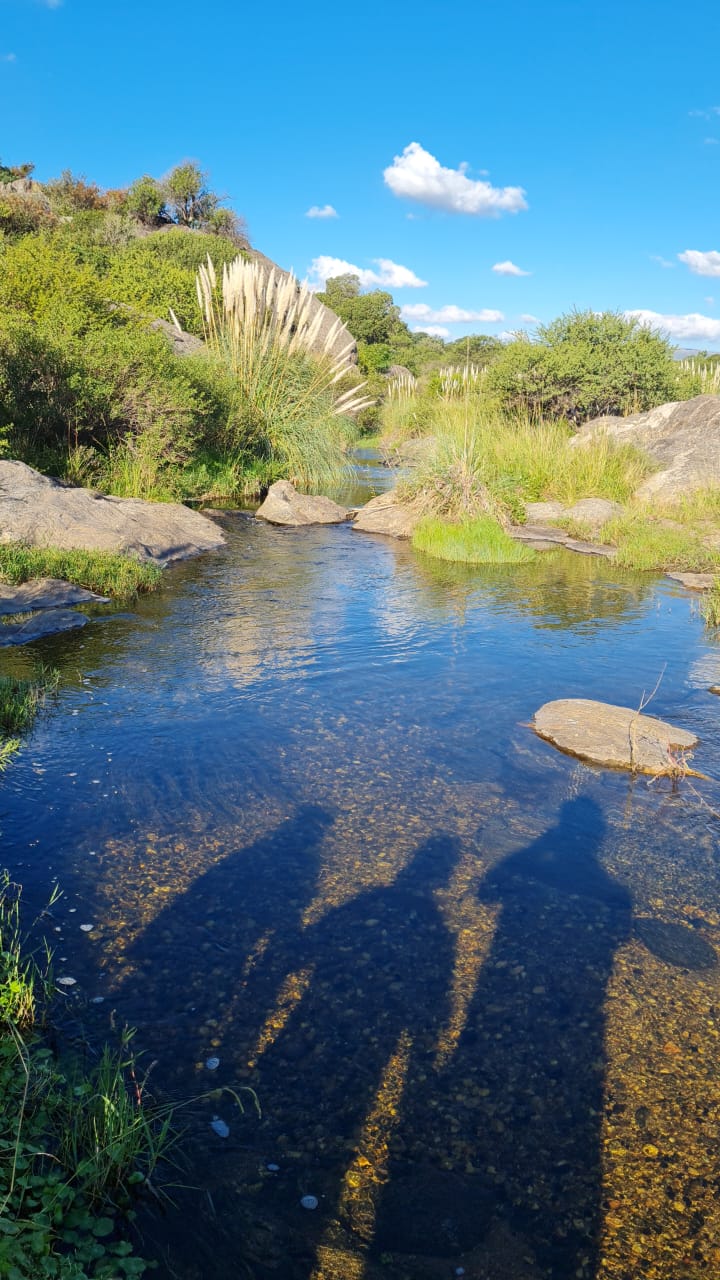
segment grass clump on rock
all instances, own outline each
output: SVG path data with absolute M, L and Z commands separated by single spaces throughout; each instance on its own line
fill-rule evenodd
M 41 706 L 48 694 L 56 689 L 59 677 L 57 672 L 40 668 L 38 675 L 34 680 L 21 679 L 8 676 L 0 676 L 0 772 L 4 769 L 11 758 L 19 748 L 20 742 L 18 735 L 30 729 Z
M 108 552 L 77 549 L 66 550 L 54 548 L 29 547 L 19 543 L 0 544 L 0 581 L 14 585 L 19 585 L 32 579 L 44 577 L 58 578 L 103 595 L 130 598 L 150 591 L 158 584 L 162 571 L 157 565 L 140 561 L 132 557 Z
M 474 518 L 466 518 L 456 523 L 428 517 L 420 522 L 413 533 L 412 544 L 415 549 L 438 559 L 474 564 L 516 564 L 525 563 L 533 559 L 535 553 L 527 545 L 513 540 L 491 516 L 481 515 Z
M 656 514 L 635 510 L 615 518 L 606 524 L 601 531 L 602 541 L 617 547 L 616 562 L 623 567 L 655 572 L 683 571 L 696 572 L 720 572 L 720 551 L 704 543 L 701 530 L 694 526 Z

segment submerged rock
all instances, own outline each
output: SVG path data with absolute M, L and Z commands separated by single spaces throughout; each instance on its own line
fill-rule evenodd
M 718 965 L 718 956 L 713 947 L 699 934 L 689 926 L 679 923 L 666 922 L 650 917 L 641 917 L 636 921 L 635 928 L 636 934 L 654 956 L 674 966 L 694 970 L 713 968 Z
M 342 523 L 348 520 L 351 514 L 350 510 L 323 496 L 304 495 L 297 492 L 291 482 L 282 480 L 277 482 L 270 487 L 264 502 L 256 513 L 257 517 L 272 524 L 295 527 L 316 524 L 327 524 Z
M 680 572 L 668 572 L 666 576 L 680 583 L 688 589 L 700 591 L 705 591 L 712 588 L 717 579 L 714 574 L 706 573 Z
M 71 609 L 49 609 L 44 612 L 38 613 L 23 623 L 11 624 L 0 627 L 0 647 L 23 645 L 50 635 L 84 627 L 88 621 L 86 615 Z
M 586 761 L 612 768 L 621 768 L 646 774 L 676 776 L 693 772 L 685 763 L 685 757 L 698 743 L 695 735 L 632 709 L 586 699 L 560 699 L 545 704 L 536 712 L 532 726 L 538 735 L 563 751 Z
M 410 538 L 420 518 L 418 512 L 400 501 L 395 490 L 391 490 L 372 499 L 360 509 L 353 522 L 353 530 L 386 535 L 398 538 Z
M 0 584 L 0 615 L 9 615 L 30 611 L 63 608 L 82 603 L 109 603 L 109 599 L 61 579 L 41 578 L 34 579 L 19 586 L 11 586 Z
M 19 461 L 1 461 L 0 466 L 0 542 L 20 542 L 31 546 L 94 550 L 128 554 L 163 565 L 223 547 L 225 539 L 212 521 L 182 505 L 113 497 L 69 485 L 42 475 Z

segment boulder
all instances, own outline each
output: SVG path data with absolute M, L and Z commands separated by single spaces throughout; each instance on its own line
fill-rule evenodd
M 0 627 L 0 647 L 23 645 L 50 635 L 84 627 L 89 620 L 85 615 L 71 609 L 50 609 L 34 615 L 23 623 L 11 624 Z
M 156 319 L 150 323 L 149 329 L 163 333 L 169 340 L 175 354 L 182 357 L 194 355 L 206 349 L 206 345 L 202 339 L 183 330 L 170 322 L 163 319 Z
M 532 726 L 537 734 L 564 752 L 584 760 L 607 767 L 625 769 L 645 774 L 675 776 L 692 774 L 684 758 L 698 743 L 695 735 L 632 709 L 586 699 L 560 699 L 545 704 L 536 712 Z
M 10 615 L 39 610 L 67 608 L 73 605 L 85 603 L 109 603 L 109 599 L 60 579 L 41 578 L 32 580 L 19 586 L 9 586 L 0 584 L 0 615 Z
M 347 521 L 351 515 L 350 510 L 323 496 L 304 495 L 297 492 L 289 481 L 278 481 L 270 487 L 264 502 L 256 513 L 257 517 L 273 524 L 287 526 L 301 526 L 319 524 L 335 524 Z
M 720 482 L 720 396 L 702 395 L 688 401 L 665 404 L 646 412 L 634 414 L 624 418 L 605 416 L 592 420 L 584 425 L 574 438 L 575 447 L 579 447 L 601 434 L 605 434 L 618 443 L 634 445 L 644 450 L 656 464 L 658 470 L 640 485 L 637 496 L 643 499 L 659 498 L 672 501 L 694 491 Z
M 539 501 L 525 503 L 525 512 L 526 520 L 529 525 L 544 525 L 549 524 L 563 516 L 565 512 L 565 506 L 558 501 Z
M 0 466 L 0 542 L 19 542 L 32 546 L 95 550 L 130 554 L 144 561 L 153 561 L 162 565 L 223 547 L 225 539 L 217 526 L 203 516 L 181 505 L 112 497 L 82 488 L 76 488 L 42 475 L 19 461 L 1 461 Z
M 395 489 L 373 498 L 359 510 L 353 522 L 353 529 L 358 531 L 384 535 L 400 538 L 410 538 L 420 518 L 419 513 L 409 506 L 402 503 L 398 497 Z
M 607 499 L 596 497 L 589 497 L 579 500 L 571 506 L 564 508 L 562 514 L 563 518 L 585 523 L 595 532 L 599 531 L 602 526 L 614 517 L 622 514 L 624 509 L 622 505 Z

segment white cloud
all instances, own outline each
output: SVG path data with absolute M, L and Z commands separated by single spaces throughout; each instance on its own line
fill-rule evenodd
M 505 317 L 501 311 L 486 309 L 475 311 L 463 309 L 453 304 L 446 305 L 438 309 L 434 309 L 426 304 L 406 304 L 401 309 L 401 317 L 406 320 L 415 320 L 425 324 L 450 324 L 474 322 L 493 323 L 502 322 Z
M 17 61 L 16 53 L 8 53 L 0 55 L 0 62 L 7 63 L 13 63 Z
M 497 217 L 504 213 L 514 213 L 528 208 L 524 190 L 519 187 L 496 188 L 484 180 L 473 180 L 467 176 L 467 164 L 462 164 L 455 170 L 442 166 L 436 158 L 416 142 L 411 142 L 400 156 L 395 156 L 392 165 L 383 170 L 385 183 L 397 197 L 412 199 L 429 206 L 455 213 L 491 217 Z
M 654 329 L 658 329 L 673 339 L 720 342 L 720 320 L 694 313 L 683 315 L 663 314 L 648 310 L 632 310 L 625 313 L 629 317 L 637 318 L 642 324 Z
M 529 325 L 540 323 L 540 319 L 537 317 L 529 313 L 524 313 L 519 316 L 521 322 Z
M 666 259 L 661 255 L 650 255 L 650 259 L 665 269 L 674 269 L 676 264 Z
M 428 325 L 426 326 L 413 326 L 412 332 L 419 333 L 425 333 L 429 335 L 444 338 L 450 337 L 450 330 L 445 327 L 438 325 Z
M 305 216 L 312 219 L 330 219 L 339 217 L 338 213 L 332 205 L 327 204 L 323 206 L 313 206 L 307 210 Z
M 422 280 L 408 268 L 385 258 L 371 259 L 380 270 L 363 269 L 345 260 L 323 255 L 314 259 L 309 269 L 308 276 L 311 289 L 322 289 L 328 279 L 349 274 L 357 276 L 360 281 L 361 287 L 414 288 L 426 287 L 427 282 Z
M 693 274 L 709 277 L 720 277 L 720 252 L 714 251 L 707 251 L 687 250 L 677 255 L 678 259 L 687 265 Z
M 688 113 L 692 117 L 697 117 L 709 120 L 716 116 L 720 116 L 720 106 L 714 106 L 707 109 L 692 110 Z
M 509 260 L 496 263 L 492 266 L 491 270 L 498 275 L 503 276 L 510 276 L 517 277 L 528 276 L 532 273 L 522 269 Z
M 715 298 L 712 296 L 705 296 L 704 301 L 708 306 L 713 307 L 715 306 Z

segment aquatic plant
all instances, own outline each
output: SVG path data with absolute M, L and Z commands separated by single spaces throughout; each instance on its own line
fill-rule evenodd
M 525 563 L 533 559 L 535 554 L 527 545 L 512 539 L 495 520 L 488 516 L 479 516 L 473 519 L 465 519 L 455 523 L 432 518 L 428 518 L 420 522 L 413 533 L 412 544 L 415 549 L 436 558 L 452 561 L 477 564 L 512 564 Z
M 152 590 L 158 583 L 162 572 L 157 565 L 137 560 L 133 557 L 101 551 L 32 547 L 19 543 L 0 543 L 0 581 L 17 585 L 38 577 L 60 578 L 100 594 L 128 598 Z

